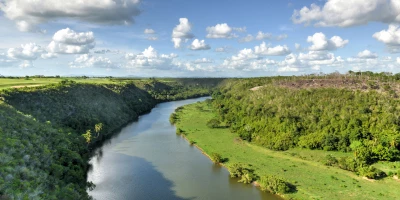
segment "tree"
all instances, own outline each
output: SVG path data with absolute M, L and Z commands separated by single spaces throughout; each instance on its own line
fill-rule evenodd
M 95 132 L 97 133 L 97 137 L 99 137 L 100 131 L 102 130 L 103 126 L 103 124 L 101 123 L 99 123 L 95 125 Z

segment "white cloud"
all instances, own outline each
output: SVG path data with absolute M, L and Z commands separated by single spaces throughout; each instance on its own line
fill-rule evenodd
M 174 47 L 176 48 L 180 48 L 182 43 L 183 42 L 187 42 L 188 39 L 191 39 L 195 36 L 191 33 L 192 26 L 188 19 L 186 18 L 179 18 L 180 24 L 176 26 L 173 30 L 172 35 L 172 42 L 174 43 Z
M 228 24 L 224 23 L 222 24 L 218 24 L 214 26 L 208 27 L 207 26 L 206 30 L 208 33 L 206 37 L 209 38 L 233 38 L 238 37 L 236 34 L 232 33 L 234 29 L 229 26 Z
M 11 67 L 15 65 L 15 64 L 19 62 L 20 61 L 15 59 L 11 59 L 4 53 L 0 53 L 0 67 Z
M 22 45 L 18 48 L 9 48 L 7 54 L 9 58 L 23 60 L 36 60 L 39 56 L 40 58 L 41 54 L 45 52 L 41 46 L 37 45 L 34 43 L 27 43 L 29 44 Z
M 53 37 L 53 41 L 48 45 L 48 51 L 52 53 L 69 54 L 84 54 L 89 53 L 89 50 L 93 49 L 95 46 L 95 40 L 93 32 L 84 32 L 78 33 L 68 28 L 64 29 L 63 29 L 56 32 Z
M 211 47 L 207 44 L 206 44 L 204 40 L 200 40 L 196 39 L 192 42 L 190 49 L 193 50 L 209 50 Z
M 100 68 L 118 68 L 118 66 L 116 65 L 108 58 L 100 56 L 95 56 L 88 54 L 83 54 L 76 58 L 74 62 L 72 62 L 69 64 L 71 68 L 87 68 L 91 67 Z
M 397 57 L 397 63 L 400 64 L 400 57 Z
M 45 53 L 41 55 L 41 58 L 44 59 L 51 59 L 59 57 L 58 56 L 58 54 L 54 53 L 47 52 L 49 53 Z
M 232 29 L 235 31 L 243 33 L 247 32 L 247 28 L 245 27 L 233 27 Z
M 205 58 L 200 58 L 202 59 L 198 59 L 192 62 L 197 64 L 204 63 L 213 63 L 213 61 L 209 59 Z
M 144 32 L 146 34 L 155 34 L 155 31 L 152 29 L 145 29 Z
M 363 59 L 374 59 L 378 58 L 378 55 L 376 53 L 372 53 L 372 52 L 368 50 L 364 50 L 364 51 L 358 53 L 357 57 Z
M 148 37 L 147 40 L 154 41 L 158 40 L 158 37 Z
M 295 44 L 295 49 L 298 51 L 300 51 L 302 48 L 300 44 L 296 43 Z
M 22 61 L 22 62 L 19 66 L 20 68 L 24 68 L 33 67 L 34 66 L 32 61 L 30 60 L 26 60 Z
M 324 51 L 335 50 L 339 48 L 342 48 L 348 44 L 349 42 L 348 40 L 344 40 L 340 37 L 338 36 L 334 36 L 330 39 L 327 39 L 325 35 L 323 33 L 319 32 L 320 33 L 316 33 L 312 36 L 308 36 L 307 41 L 308 42 L 312 43 L 312 46 L 308 48 L 310 49 L 308 50 L 315 51 Z
M 261 55 L 274 56 L 280 56 L 289 54 L 291 52 L 289 48 L 285 45 L 283 46 L 279 45 L 274 47 L 271 47 L 267 46 L 265 42 L 264 42 L 259 45 L 261 46 L 256 46 L 254 49 L 255 54 Z
M 220 48 L 216 48 L 215 51 L 216 52 L 226 52 L 226 48 L 224 47 L 218 47 Z
M 268 33 L 264 33 L 261 31 L 260 30 L 257 34 L 256 39 L 258 40 L 262 40 L 266 39 L 271 40 L 275 40 L 279 41 L 287 38 L 288 37 L 287 34 L 283 34 L 276 36 L 272 35 L 274 34 Z
M 37 25 L 51 21 L 56 21 L 57 19 L 66 18 L 92 23 L 101 24 L 113 24 L 111 25 L 120 24 L 130 24 L 134 22 L 134 17 L 140 14 L 139 6 L 140 0 L 73 0 L 62 1 L 60 0 L 43 0 L 39 1 L 25 0 L 4 0 L 0 2 L 0 8 L 4 13 L 5 17 L 16 22 L 18 28 L 22 31 L 38 31 Z
M 250 42 L 254 40 L 254 36 L 250 34 L 248 34 L 248 35 L 240 39 L 239 42 Z
M 398 25 L 389 25 L 389 26 L 388 30 L 383 30 L 374 34 L 373 37 L 379 41 L 385 44 L 388 49 L 391 53 L 399 53 L 400 51 L 400 29 Z
M 127 63 L 126 67 L 129 68 L 139 68 L 156 69 L 167 70 L 176 67 L 173 63 L 174 58 L 178 57 L 177 56 L 176 54 L 163 54 L 159 55 L 157 51 L 151 46 L 149 46 L 149 47 L 139 54 L 126 54 L 125 57 L 127 61 Z
M 317 26 L 332 26 L 347 27 L 366 24 L 370 22 L 374 22 L 393 23 L 400 22 L 400 1 L 396 0 L 328 0 L 323 7 L 313 4 L 309 7 L 304 7 L 299 10 L 295 10 L 292 16 L 292 21 L 297 24 L 307 24 L 305 25 L 313 24 Z

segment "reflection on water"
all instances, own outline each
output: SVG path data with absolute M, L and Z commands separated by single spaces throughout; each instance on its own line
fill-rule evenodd
M 279 199 L 271 194 L 264 193 L 252 186 L 239 183 L 235 180 L 230 178 L 227 170 L 219 166 L 213 165 L 211 161 L 197 149 L 191 146 L 183 139 L 175 135 L 175 128 L 169 124 L 169 116 L 177 107 L 198 101 L 205 100 L 205 98 L 180 101 L 159 104 L 151 113 L 142 116 L 139 120 L 122 129 L 120 134 L 113 138 L 106 144 L 97 150 L 97 154 L 91 160 L 93 167 L 88 175 L 88 180 L 96 183 L 95 191 L 88 192 L 96 199 L 102 200 L 115 199 L 227 199 Z

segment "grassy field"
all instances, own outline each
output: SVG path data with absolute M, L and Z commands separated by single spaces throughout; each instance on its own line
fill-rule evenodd
M 134 81 L 132 80 L 140 81 L 140 79 L 119 79 L 97 78 L 80 78 L 76 77 L 70 78 L 33 78 L 25 79 L 25 77 L 21 77 L 23 78 L 0 78 L 0 90 L 3 89 L 13 88 L 26 87 L 33 87 L 46 85 L 55 83 L 59 83 L 60 81 L 68 79 L 79 83 L 92 83 L 105 84 L 118 83 L 126 81 Z
M 215 117 L 215 114 L 207 103 L 204 102 L 185 106 L 183 110 L 178 112 L 178 121 L 175 125 L 187 134 L 187 139 L 193 142 L 207 154 L 218 153 L 229 160 L 224 165 L 228 167 L 234 163 L 243 163 L 254 169 L 256 174 L 260 176 L 265 175 L 276 175 L 297 186 L 297 192 L 282 196 L 287 199 L 328 199 L 332 200 L 337 199 L 357 199 L 361 200 L 370 199 L 400 199 L 400 182 L 391 178 L 387 178 L 375 181 L 366 180 L 351 172 L 332 167 L 328 167 L 317 161 L 319 161 L 328 154 L 333 154 L 338 157 L 345 154 L 338 152 L 312 151 L 310 150 L 294 149 L 284 152 L 273 151 L 241 141 L 232 133 L 228 129 L 224 128 L 211 129 L 206 126 L 207 121 Z

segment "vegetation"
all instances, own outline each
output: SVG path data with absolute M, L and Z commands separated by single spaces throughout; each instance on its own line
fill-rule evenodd
M 0 85 L 8 85 L 4 82 L 20 81 L 51 80 L 47 83 L 37 87 L 10 88 L 0 91 L 0 155 L 0 199 L 91 199 L 85 190 L 94 188 L 93 183 L 87 183 L 86 173 L 89 168 L 88 160 L 95 145 L 103 141 L 128 122 L 137 119 L 139 115 L 147 112 L 159 102 L 209 95 L 212 88 L 221 79 L 182 79 L 158 80 L 154 79 L 132 80 L 127 79 L 123 80 L 78 78 L 71 80 L 56 78 L 26 77 L 27 80 L 17 78 L 13 79 L 0 79 Z M 51 84 L 52 80 L 56 84 Z
M 329 151 L 296 147 L 283 151 L 270 150 L 255 143 L 244 140 L 237 135 L 232 133 L 229 128 L 211 128 L 207 126 L 207 122 L 219 115 L 214 107 L 216 100 L 186 106 L 181 110 L 176 113 L 179 119 L 176 124 L 177 128 L 186 133 L 187 140 L 195 140 L 197 146 L 207 154 L 217 153 L 223 156 L 226 161 L 221 164 L 227 167 L 232 177 L 237 177 L 239 181 L 247 183 L 254 181 L 264 188 L 270 187 L 270 192 L 275 192 L 288 199 L 358 199 L 362 200 L 367 199 L 397 199 L 400 194 L 397 181 L 391 178 L 377 178 L 380 180 L 374 181 L 364 180 L 362 174 L 358 175 L 352 172 L 335 167 L 339 160 L 343 157 L 354 159 L 354 152 Z M 388 174 L 388 171 L 396 172 L 400 167 L 397 168 L 397 162 L 381 161 L 372 165 Z M 329 166 L 325 165 L 328 159 L 335 166 Z M 251 172 L 243 177 L 246 171 Z M 260 182 L 263 180 L 270 180 L 267 182 Z

